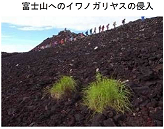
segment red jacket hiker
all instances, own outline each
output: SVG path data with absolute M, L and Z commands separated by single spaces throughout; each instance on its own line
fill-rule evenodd
M 64 40 L 62 38 L 61 43 L 62 44 L 64 44 Z

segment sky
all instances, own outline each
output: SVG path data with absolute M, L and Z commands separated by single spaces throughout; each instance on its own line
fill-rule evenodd
M 113 22 L 116 21 L 117 25 L 115 26 L 118 26 L 122 24 L 122 20 L 125 18 L 127 23 L 131 21 L 134 21 L 141 18 L 142 17 L 137 16 L 133 17 L 123 17 L 124 16 L 116 17 L 87 17 L 59 17 L 60 16 L 52 17 L 36 17 L 32 16 L 20 17 L 14 16 L 12 17 L 1 17 L 1 52 L 27 52 L 29 51 L 39 44 L 44 40 L 49 37 L 53 37 L 51 36 L 56 35 L 65 28 L 66 28 L 72 31 L 73 32 L 78 33 L 82 32 L 84 33 L 88 30 L 95 27 L 99 27 L 101 25 L 105 25 L 105 27 L 108 23 L 110 24 L 109 29 L 113 28 Z M 148 18 L 150 17 L 145 17 Z

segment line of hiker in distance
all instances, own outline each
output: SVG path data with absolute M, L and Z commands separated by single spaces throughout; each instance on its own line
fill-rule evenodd
M 103 32 L 105 28 L 104 24 L 103 26 L 100 25 L 98 29 L 99 29 L 99 33 Z M 89 31 L 91 36 L 92 34 L 96 34 L 96 28 L 95 26 L 94 30 L 93 32 L 91 28 L 90 31 Z M 107 24 L 106 27 L 107 29 L 105 30 L 109 30 L 109 25 L 111 24 Z M 116 20 L 113 24 L 114 28 L 116 27 Z M 122 22 L 123 26 L 125 23 L 125 19 L 123 19 Z M 86 36 L 90 35 L 89 34 L 88 33 L 88 31 L 85 32 Z
M 88 29 L 85 33 L 86 36 L 88 36 L 90 31 L 90 35 L 95 34 L 96 34 L 96 26 L 93 30 L 92 27 L 88 32 Z M 98 29 L 99 31 L 99 33 L 104 31 L 105 27 L 104 25 L 102 26 L 100 25 Z M 117 21 L 113 22 L 113 26 L 115 29 L 116 26 L 116 22 Z M 109 30 L 109 25 L 111 24 L 107 24 L 106 26 L 106 30 Z M 123 19 L 122 22 L 123 26 L 125 23 L 125 19 Z M 141 20 L 144 21 L 145 17 L 144 19 L 144 15 L 143 17 L 142 15 Z
M 34 51 L 40 51 L 42 49 L 53 47 L 57 45 L 58 44 L 63 44 L 67 42 L 77 41 L 75 40 L 79 39 L 84 38 L 84 37 L 89 36 L 89 32 L 88 34 L 89 31 L 91 36 L 92 34 L 96 34 L 96 26 L 93 31 L 93 29 L 88 30 L 90 31 L 87 30 L 85 33 L 85 36 L 83 33 L 79 33 L 76 37 L 71 36 L 69 37 L 65 37 L 63 40 L 63 38 L 58 41 L 56 40 L 57 41 L 52 41 L 48 44 L 47 44 L 44 46 L 39 47 L 39 46 L 34 49 Z M 104 25 L 102 26 L 100 25 L 98 29 L 99 31 L 99 33 L 104 32 L 105 26 Z M 106 26 L 106 30 L 109 30 L 109 25 L 111 24 L 107 24 Z M 113 22 L 114 29 L 116 26 L 116 22 L 117 21 Z M 143 17 L 142 15 L 141 20 L 144 21 L 145 19 L 144 15 Z M 122 22 L 123 26 L 125 23 L 125 19 L 123 19 Z M 67 31 L 65 27 L 64 32 L 67 32 L 68 30 Z

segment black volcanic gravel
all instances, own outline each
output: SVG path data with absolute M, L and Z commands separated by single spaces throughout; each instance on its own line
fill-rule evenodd
M 2 59 L 2 112 L 2 126 L 163 126 L 163 17 L 155 17 L 144 21 L 138 20 L 110 30 L 83 38 L 73 42 L 70 42 L 64 45 L 58 45 L 54 48 L 49 48 L 36 52 L 32 51 L 25 53 L 8 56 L 4 56 Z M 97 114 L 93 115 L 93 111 L 82 105 L 82 89 L 95 79 L 95 74 L 97 67 L 104 76 L 115 78 L 122 81 L 129 80 L 126 85 L 130 87 L 132 94 L 130 100 L 132 105 L 131 112 L 126 112 L 125 114 L 117 113 L 112 109 L 110 107 L 101 114 Z M 77 91 L 67 98 L 57 101 L 51 98 L 50 95 L 45 92 L 46 87 L 51 87 L 62 75 L 66 75 L 73 76 L 78 82 L 78 86 Z

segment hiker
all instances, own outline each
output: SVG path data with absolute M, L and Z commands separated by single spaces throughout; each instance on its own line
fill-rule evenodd
M 96 34 L 96 26 L 94 29 L 94 34 Z
M 111 24 L 107 24 L 106 28 L 107 26 L 107 30 L 109 30 L 109 25 Z
M 50 48 L 51 46 L 51 44 L 47 44 L 47 48 Z
M 83 33 L 81 33 L 80 36 L 82 38 L 84 38 L 85 37 Z
M 48 45 L 46 45 L 45 48 L 48 48 Z
M 74 40 L 72 36 L 70 39 L 70 41 L 73 41 Z
M 103 32 L 105 27 L 104 26 L 103 24 L 102 28 L 102 32 Z
M 37 51 L 41 50 L 40 49 L 39 45 L 37 48 Z
M 37 46 L 34 50 L 34 51 L 38 51 L 38 50 Z
M 122 22 L 123 26 L 125 23 L 125 19 L 123 19 Z
M 45 49 L 45 47 L 43 46 L 41 46 L 41 49 Z
M 92 35 L 92 29 L 90 29 L 90 35 Z
M 56 41 L 52 44 L 53 46 L 57 45 L 57 41 Z
M 101 24 L 99 27 L 99 34 L 101 31 Z
M 60 43 L 63 44 L 64 44 L 64 40 L 62 38 Z
M 79 33 L 76 37 L 76 39 L 81 39 L 81 33 Z
M 143 15 L 141 18 L 142 22 L 146 19 L 145 18 Z
M 116 20 L 113 24 L 114 28 L 116 27 Z
M 85 32 L 86 36 L 88 36 L 88 31 Z
M 75 36 L 74 41 L 76 41 L 76 37 Z
M 64 41 L 67 42 L 67 38 L 66 37 Z
M 52 40 L 50 43 L 50 47 L 52 47 Z

